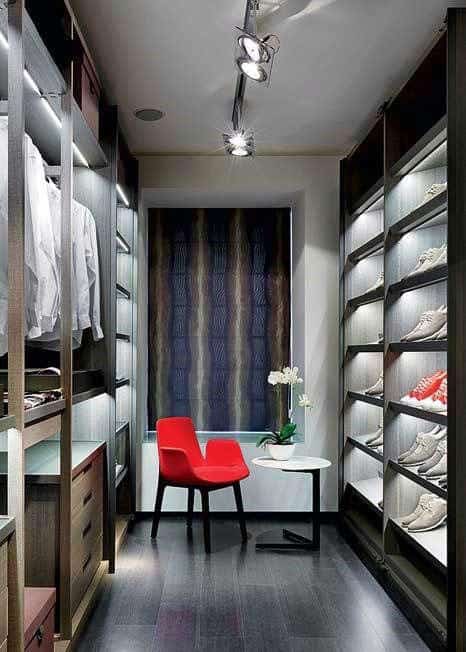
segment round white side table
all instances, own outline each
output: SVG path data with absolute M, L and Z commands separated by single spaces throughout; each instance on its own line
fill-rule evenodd
M 313 535 L 311 539 L 298 534 L 287 529 L 283 529 L 283 540 L 280 542 L 274 542 L 256 541 L 256 549 L 285 549 L 290 548 L 295 549 L 316 550 L 320 550 L 320 471 L 331 466 L 331 462 L 325 459 L 305 456 L 297 456 L 285 461 L 277 461 L 267 457 L 259 457 L 252 460 L 252 463 L 263 468 L 285 472 L 305 473 L 312 475 L 312 505 Z

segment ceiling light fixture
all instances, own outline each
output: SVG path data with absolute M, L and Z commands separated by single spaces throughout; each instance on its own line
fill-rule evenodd
M 142 121 L 149 122 L 153 122 L 161 120 L 165 115 L 163 111 L 157 109 L 149 108 L 139 109 L 134 112 L 135 117 Z
M 230 134 L 223 134 L 224 143 L 227 154 L 234 156 L 241 157 L 253 156 L 255 152 L 254 134 L 251 131 L 247 132 L 240 130 L 238 131 L 234 131 Z
M 241 35 L 237 38 L 238 51 L 235 56 L 236 64 L 242 74 L 246 75 L 250 79 L 259 83 L 266 82 L 269 84 L 271 75 L 274 58 L 280 47 L 280 42 L 278 36 L 271 34 L 260 38 L 257 34 L 257 22 L 256 17 L 259 6 L 259 2 L 252 0 L 247 0 L 247 5 L 243 28 L 236 28 L 241 31 Z

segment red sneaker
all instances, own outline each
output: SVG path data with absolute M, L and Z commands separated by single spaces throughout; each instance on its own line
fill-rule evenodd
M 444 377 L 439 387 L 436 391 L 432 396 L 428 397 L 422 401 L 422 406 L 423 408 L 434 412 L 447 414 L 447 377 Z
M 424 377 L 420 380 L 414 389 L 401 399 L 402 402 L 415 405 L 420 401 L 432 396 L 440 386 L 443 379 L 448 375 L 444 370 L 438 370 L 433 375 Z

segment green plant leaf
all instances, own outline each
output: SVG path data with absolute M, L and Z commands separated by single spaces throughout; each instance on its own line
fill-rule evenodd
M 277 436 L 273 433 L 264 436 L 256 443 L 256 447 L 265 447 L 265 445 L 269 443 L 272 444 L 277 443 Z
M 290 422 L 289 422 L 282 427 L 280 431 L 280 438 L 283 439 L 287 439 L 295 433 L 297 426 L 297 424 Z

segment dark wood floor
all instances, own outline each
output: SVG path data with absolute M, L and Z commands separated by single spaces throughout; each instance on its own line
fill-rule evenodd
M 333 525 L 322 526 L 322 547 L 320 553 L 255 551 L 253 541 L 242 547 L 237 526 L 234 521 L 214 521 L 212 531 L 213 552 L 209 558 L 203 552 L 200 523 L 195 523 L 193 544 L 187 542 L 183 521 L 173 518 L 162 519 L 157 545 L 150 542 L 150 521 L 137 522 L 119 556 L 117 573 L 104 579 L 103 588 L 88 625 L 77 647 L 80 652 L 200 652 L 305 652 L 419 652 L 428 650 L 404 617 L 340 536 Z M 251 537 L 277 527 L 276 523 L 249 520 L 248 527 Z M 305 534 L 306 524 L 285 523 Z

